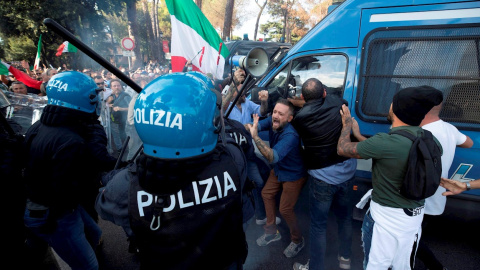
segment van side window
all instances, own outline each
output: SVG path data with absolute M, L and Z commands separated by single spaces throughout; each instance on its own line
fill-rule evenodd
M 285 98 L 286 97 L 300 96 L 302 84 L 309 78 L 317 78 L 327 87 L 327 93 L 343 97 L 347 60 L 344 55 L 333 54 L 331 55 L 326 55 L 308 56 L 295 59 L 291 62 L 291 65 L 286 65 L 284 69 L 279 72 L 267 87 L 270 93 L 275 92 Z
M 403 29 L 373 32 L 364 42 L 364 53 L 362 57 L 361 75 L 357 99 L 359 103 L 357 112 L 364 121 L 383 121 L 387 115 L 394 94 L 403 88 L 412 86 L 429 85 L 442 91 L 444 95 L 444 103 L 440 117 L 444 120 L 450 122 L 459 128 L 474 129 L 480 129 L 480 33 L 480 27 L 468 27 L 470 28 L 420 29 Z

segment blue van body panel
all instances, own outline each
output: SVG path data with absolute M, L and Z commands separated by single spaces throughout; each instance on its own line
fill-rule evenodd
M 357 97 L 359 92 L 360 74 L 362 66 L 363 44 L 366 37 L 376 30 L 382 30 L 406 27 L 427 27 L 461 25 L 480 25 L 480 1 L 434 1 L 430 0 L 408 1 L 399 0 L 383 1 L 369 1 L 347 0 L 330 13 L 311 30 L 296 44 L 286 54 L 277 67 L 273 68 L 257 85 L 261 87 L 267 86 L 280 71 L 284 69 L 294 59 L 305 56 L 333 53 L 347 55 L 348 63 L 343 96 L 348 102 L 353 117 L 358 121 L 362 134 L 368 137 L 380 132 L 388 132 L 389 124 L 372 121 L 364 121 L 357 113 L 356 107 L 359 101 Z M 449 171 L 448 177 L 468 179 L 480 179 L 480 132 L 476 130 L 463 130 L 459 128 L 461 132 L 469 136 L 474 142 L 474 146 L 470 150 L 457 147 L 454 160 Z M 357 177 L 371 179 L 371 172 L 367 165 L 357 170 Z M 480 189 L 469 191 L 462 193 L 480 196 Z

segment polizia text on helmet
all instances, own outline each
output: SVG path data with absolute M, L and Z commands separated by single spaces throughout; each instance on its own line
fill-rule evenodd
M 135 111 L 135 122 L 141 124 L 154 125 L 158 126 L 162 126 L 170 128 L 177 128 L 182 131 L 182 115 L 177 113 L 172 114 L 171 112 L 167 112 L 163 110 L 155 110 L 151 109 L 147 110 L 147 118 L 145 112 L 146 110 L 137 108 Z M 173 119 L 171 118 L 173 114 Z
M 62 90 L 67 91 L 68 85 L 67 83 L 61 82 L 63 81 L 52 79 L 54 80 L 50 80 L 47 86 L 51 87 L 55 87 L 59 89 L 60 90 Z

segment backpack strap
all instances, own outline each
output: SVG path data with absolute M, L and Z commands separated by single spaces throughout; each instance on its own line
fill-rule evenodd
M 416 136 L 409 132 L 404 130 L 397 130 L 389 133 L 391 135 L 395 134 L 400 135 L 409 139 L 413 142 L 416 140 L 417 136 Z M 389 186 L 395 190 L 400 194 L 400 189 L 397 189 L 393 184 L 388 181 L 385 181 Z
M 405 137 L 411 140 L 412 142 L 416 140 L 417 136 L 416 136 L 409 132 L 404 130 L 395 130 L 397 131 L 393 131 L 388 134 L 397 134 Z

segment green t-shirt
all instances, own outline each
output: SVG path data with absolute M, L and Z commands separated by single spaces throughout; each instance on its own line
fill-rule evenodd
M 406 198 L 399 193 L 406 171 L 409 151 L 412 144 L 411 140 L 403 136 L 396 134 L 379 133 L 366 140 L 358 143 L 357 148 L 358 154 L 364 159 L 372 158 L 372 181 L 373 187 L 372 196 L 372 200 L 383 206 L 398 208 L 416 208 L 424 205 L 424 200 L 411 200 Z M 416 135 L 418 130 L 423 130 L 417 126 L 401 126 L 390 129 L 393 131 L 402 129 L 410 132 Z

